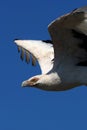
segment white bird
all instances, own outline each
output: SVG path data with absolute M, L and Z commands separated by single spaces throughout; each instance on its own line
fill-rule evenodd
M 25 86 L 30 87 L 28 86 L 39 88 L 44 90 L 55 91 L 61 91 L 66 90 L 79 86 L 83 85 L 87 85 L 87 6 L 85 7 L 79 8 L 72 11 L 72 12 L 60 17 L 55 20 L 50 24 L 49 23 L 48 29 L 52 39 L 52 41 L 50 40 L 43 40 L 45 41 L 39 40 L 17 40 L 13 41 L 17 44 L 18 48 L 18 51 L 21 51 L 21 58 L 24 59 L 24 53 L 26 53 L 26 62 L 28 63 L 30 58 L 29 55 L 30 53 L 32 56 L 32 63 L 34 66 L 37 59 L 39 63 L 41 68 L 42 73 L 41 75 L 37 75 L 27 80 L 22 82 L 22 86 L 25 87 Z

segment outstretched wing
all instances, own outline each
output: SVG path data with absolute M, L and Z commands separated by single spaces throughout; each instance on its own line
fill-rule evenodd
M 42 73 L 44 74 L 48 72 L 52 69 L 53 65 L 54 53 L 53 45 L 51 44 L 49 40 L 45 41 L 35 40 L 14 40 L 14 42 L 17 44 L 18 48 L 19 53 L 21 50 L 21 56 L 20 56 L 23 61 L 24 57 L 24 54 L 27 54 L 25 55 L 26 59 L 26 62 L 29 63 L 30 57 L 30 53 L 32 57 L 32 65 L 35 65 L 37 59 L 39 63 L 41 68 Z
M 55 64 L 62 61 L 63 60 L 70 62 L 72 65 L 72 62 L 78 66 L 87 66 L 87 6 L 85 7 L 79 8 L 73 11 L 72 12 L 61 17 L 60 17 L 51 23 L 48 27 L 48 29 L 52 38 L 52 40 L 54 44 L 54 54 L 55 52 L 54 64 Z M 71 62 L 70 60 L 71 58 Z

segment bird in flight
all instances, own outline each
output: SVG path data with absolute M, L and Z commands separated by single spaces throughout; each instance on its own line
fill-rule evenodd
M 37 60 L 41 68 L 41 70 L 42 74 L 34 76 L 22 82 L 22 86 L 25 87 L 35 87 L 43 90 L 54 91 L 61 91 L 66 90 L 79 86 L 83 85 L 87 85 L 87 6 L 84 7 L 76 9 L 69 13 L 58 18 L 52 22 L 48 25 L 48 30 L 50 34 L 51 38 L 51 40 L 19 40 L 15 39 L 14 41 L 15 43 L 18 47 L 18 51 L 21 52 L 21 59 L 23 60 L 25 56 L 25 59 L 28 64 L 30 60 L 30 54 L 32 57 L 32 65 L 35 65 Z

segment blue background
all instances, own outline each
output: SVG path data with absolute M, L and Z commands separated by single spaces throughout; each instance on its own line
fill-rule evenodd
M 69 1 L 63 0 L 60 1 L 56 0 L 15 0 L 16 1 L 8 0 L 1 0 L 0 3 L 0 130 L 56 130 L 71 130 L 76 129 L 83 130 L 81 129 L 87 130 L 87 87 L 80 87 L 64 92 L 48 92 L 33 88 L 21 88 L 21 82 L 26 79 L 41 72 L 38 64 L 37 67 L 31 67 L 31 63 L 28 65 L 20 60 L 18 52 L 16 47 L 13 41 L 15 38 L 24 39 L 48 39 L 50 38 L 49 34 L 47 30 L 47 26 L 51 21 L 60 16 L 69 12 L 78 7 L 82 6 L 87 5 L 87 0 L 67 0 Z

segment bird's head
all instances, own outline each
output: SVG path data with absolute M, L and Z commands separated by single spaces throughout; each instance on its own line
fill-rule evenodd
M 46 89 L 44 90 L 48 89 L 52 89 L 50 88 L 52 87 L 59 84 L 60 82 L 60 80 L 57 74 L 51 74 L 47 75 L 46 74 L 42 75 L 38 75 L 31 78 L 22 82 L 22 87 L 31 87 L 29 86 L 34 87 L 42 89 Z
M 38 84 L 38 80 L 39 81 L 41 76 L 35 76 L 31 78 L 22 82 L 22 87 L 25 87 L 34 86 Z

